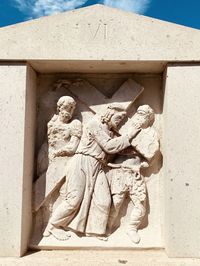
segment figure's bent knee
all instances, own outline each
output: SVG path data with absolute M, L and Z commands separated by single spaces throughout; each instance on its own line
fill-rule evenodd
M 82 193 L 79 192 L 79 191 L 75 191 L 72 193 L 68 193 L 67 198 L 66 196 L 65 202 L 67 202 L 67 203 L 71 208 L 75 208 L 79 207 L 80 203 L 81 204 L 83 197 Z

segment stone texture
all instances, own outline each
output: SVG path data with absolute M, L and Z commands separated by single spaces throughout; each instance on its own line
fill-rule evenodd
M 42 72 L 41 66 L 34 60 L 62 60 L 62 70 L 66 69 L 72 70 L 66 60 L 82 60 L 86 61 L 91 60 L 100 65 L 102 60 L 111 61 L 118 61 L 117 66 L 123 71 L 129 61 L 139 61 L 144 65 L 149 63 L 146 61 L 154 61 L 154 65 L 159 65 L 163 62 L 184 60 L 185 61 L 198 61 L 200 58 L 200 49 L 199 47 L 200 35 L 199 31 L 189 28 L 127 12 L 122 11 L 101 5 L 93 5 L 95 6 L 78 9 L 54 16 L 41 18 L 36 20 L 23 23 L 3 28 L 0 31 L 0 58 L 6 60 L 33 60 L 34 67 L 38 66 Z M 42 67 L 52 68 L 48 61 L 44 61 Z M 90 71 L 96 72 L 97 67 Z M 89 65 L 85 69 L 90 69 Z
M 168 62 L 180 62 L 181 66 L 168 66 L 164 110 L 162 110 L 162 90 L 160 86 L 161 76 L 154 89 L 155 80 L 144 75 L 134 79 L 143 86 L 148 88 L 136 101 L 136 106 L 146 103 L 146 97 L 156 112 L 156 118 L 155 125 L 161 134 L 161 148 L 164 152 L 164 174 L 156 168 L 150 180 L 148 188 L 150 199 L 154 207 L 150 215 L 150 225 L 154 220 L 158 222 L 148 236 L 157 237 L 156 246 L 164 246 L 161 237 L 160 222 L 163 208 L 165 213 L 163 228 L 165 235 L 164 243 L 169 256 L 182 257 L 199 257 L 199 222 L 200 212 L 198 207 L 199 199 L 199 140 L 199 82 L 200 66 L 184 66 L 184 63 L 199 62 L 200 58 L 199 44 L 200 32 L 196 30 L 98 5 L 78 10 L 0 29 L 0 59 L 5 61 L 14 60 L 28 61 L 36 71 L 43 73 L 64 73 L 68 72 L 97 73 L 130 73 L 134 72 L 149 73 L 162 73 Z M 0 149 L 1 178 L 0 185 L 3 192 L 0 196 L 1 221 L 0 219 L 1 234 L 0 247 L 2 256 L 18 256 L 23 254 L 27 247 L 28 237 L 31 225 L 31 188 L 34 130 L 33 118 L 34 114 L 34 95 L 28 95 L 35 91 L 27 89 L 35 85 L 35 75 L 29 66 L 27 71 L 25 65 L 0 65 L 0 86 L 5 93 L 1 97 L 0 104 L 2 115 L 0 119 L 2 143 Z M 72 252 L 72 264 L 80 264 L 81 259 L 94 265 L 98 256 L 103 257 L 103 263 L 116 264 L 136 263 L 148 265 L 199 265 L 199 260 L 167 260 L 164 254 L 159 252 L 152 256 L 147 253 L 139 252 L 134 258 L 133 253 L 127 253 L 124 259 L 118 258 L 119 250 L 116 256 L 111 253 L 106 258 L 103 253 L 87 255 L 83 258 L 81 252 Z M 21 260 L 7 259 L 0 261 L 3 265 L 7 263 L 19 264 L 41 262 L 41 257 L 36 258 L 31 256 L 31 261 Z M 162 139 L 162 117 L 164 117 L 165 135 Z M 43 90 L 41 82 L 38 86 L 38 97 L 42 97 L 39 90 Z M 51 264 L 52 259 L 43 258 L 45 263 Z M 165 194 L 164 209 L 162 205 L 162 194 Z M 53 258 L 62 254 L 51 252 Z M 166 179 L 162 190 L 162 177 Z M 155 239 L 151 239 L 154 245 Z
M 168 258 L 164 251 L 162 250 L 151 251 L 147 250 L 124 251 L 120 250 L 111 251 L 109 250 L 86 250 L 84 251 L 73 250 L 69 251 L 44 251 L 29 253 L 23 258 L 0 258 L 0 265 L 5 266 L 33 266 L 37 265 L 44 266 L 49 265 L 53 266 L 68 265 L 78 266 L 82 265 L 89 266 L 124 266 L 122 265 L 131 266 L 133 265 L 140 266 L 199 266 L 200 260 L 198 259 L 176 259 Z
M 164 104 L 164 167 L 165 189 L 165 242 L 167 254 L 172 257 L 200 257 L 200 252 L 199 248 L 200 240 L 200 211 L 199 204 L 200 182 L 199 176 L 200 170 L 200 143 L 199 141 L 200 127 L 199 119 L 200 115 L 200 99 L 199 94 L 200 72 L 200 65 L 194 66 L 168 66 L 166 74 L 165 99 Z
M 106 95 L 101 93 L 102 92 L 98 90 L 88 82 L 84 80 L 79 80 L 75 82 L 68 88 L 69 92 L 70 92 L 85 105 L 89 107 L 88 109 L 89 109 L 94 113 L 100 114 L 104 111 L 108 104 L 115 102 L 120 102 L 126 110 L 131 106 L 132 102 L 133 102 L 137 99 L 144 89 L 144 88 L 133 80 L 129 79 L 124 82 L 112 96 L 113 97 L 106 97 Z
M 160 137 L 161 128 L 160 113 L 162 110 L 161 79 L 160 75 L 134 75 L 130 74 L 116 75 L 100 75 L 60 74 L 58 75 L 41 75 L 39 79 L 38 96 L 38 102 L 48 103 L 52 106 L 57 104 L 53 100 L 49 101 L 46 97 L 46 95 L 51 98 L 51 92 L 57 80 L 69 80 L 70 82 L 79 78 L 87 80 L 101 92 L 99 95 L 104 95 L 111 98 L 113 94 L 114 101 L 120 100 L 119 95 L 123 87 L 122 84 L 126 85 L 125 81 L 128 80 L 135 79 L 139 85 L 134 87 L 137 93 L 138 88 L 144 87 L 145 88 L 138 98 L 135 101 L 134 91 L 131 93 L 134 97 L 130 98 L 136 102 L 130 109 L 130 118 L 134 114 L 138 106 L 148 102 L 156 112 L 155 127 Z M 36 220 L 30 245 L 33 248 L 43 248 L 50 249 L 54 248 L 58 249 L 81 248 L 88 247 L 129 248 L 133 249 L 137 247 L 137 245 L 131 242 L 126 233 L 126 229 L 133 206 L 129 200 L 125 204 L 125 209 L 127 208 L 127 214 L 119 213 L 122 215 L 120 228 L 111 236 L 107 242 L 98 239 L 86 238 L 79 238 L 74 233 L 69 241 L 58 241 L 51 237 L 42 239 L 42 234 L 44 231 L 44 226 L 47 222 L 49 218 L 48 205 L 40 210 L 36 215 Z M 144 173 L 147 180 L 148 199 L 151 210 L 147 206 L 147 213 L 140 230 L 142 239 L 139 247 L 147 248 L 154 247 L 163 247 L 163 244 L 161 234 L 161 217 L 160 212 L 161 208 L 160 193 L 160 178 L 161 158 L 157 157 L 151 168 Z M 80 103 L 78 89 L 74 90 L 70 89 L 73 93 L 72 98 L 76 91 L 77 97 L 75 98 L 77 102 L 76 116 L 83 112 L 79 107 Z M 45 125 L 46 127 L 46 119 L 39 119 L 38 124 L 40 129 Z M 127 97 L 128 93 L 120 97 L 126 102 L 131 99 Z M 40 139 L 42 135 L 46 135 L 46 131 L 38 135 Z M 57 100 L 57 93 L 54 89 L 54 96 Z M 86 99 L 81 98 L 82 101 L 87 101 L 87 97 Z M 87 123 L 88 120 L 84 120 L 83 124 Z M 42 114 L 46 114 L 47 112 L 43 110 Z M 130 85 L 126 88 L 130 91 Z M 48 203 L 52 206 L 52 201 Z M 63 93 L 68 93 L 67 90 Z M 128 129 L 124 131 L 127 133 Z
M 61 91 L 62 92 L 67 95 L 69 94 L 79 101 L 77 105 L 81 104 L 88 108 L 85 108 L 94 115 L 96 113 L 100 115 L 109 103 L 116 102 L 121 102 L 121 104 L 126 110 L 131 106 L 132 102 L 136 100 L 142 92 L 145 89 L 137 83 L 131 79 L 126 80 L 120 87 L 112 96 L 112 98 L 108 97 L 93 86 L 85 80 L 79 78 L 73 82 L 69 80 L 63 79 L 59 80 L 54 84 L 52 84 L 53 94 L 52 96 L 52 91 L 48 92 L 46 97 L 43 98 L 43 104 L 42 109 L 46 106 L 48 110 L 49 109 L 55 110 L 55 100 Z M 38 163 L 37 172 L 39 177 L 34 185 L 34 196 L 33 209 L 37 211 L 41 206 L 44 202 L 43 201 L 48 198 L 51 193 L 55 190 L 56 184 L 59 185 L 65 175 L 65 169 L 69 159 L 65 155 L 65 158 L 59 157 L 54 163 L 50 157 L 48 163 L 53 162 L 49 165 L 47 173 L 45 174 L 48 165 L 47 150 L 48 152 L 47 142 L 44 142 L 42 146 L 38 155 Z M 40 113 L 44 116 L 44 114 L 50 116 L 48 113 L 52 113 L 45 110 L 40 109 Z M 52 138 L 52 142 L 55 147 L 55 135 L 53 134 Z M 59 140 L 59 146 L 62 146 L 63 141 L 61 136 Z M 83 112 L 79 112 L 79 117 L 83 118 Z M 48 139 L 49 147 L 49 153 L 52 148 Z M 53 116 L 51 120 L 52 121 L 56 119 Z M 91 119 L 91 117 L 87 117 L 87 121 Z M 38 129 L 41 129 L 41 125 L 38 125 Z M 47 123 L 50 125 L 50 122 Z
M 31 65 L 37 72 L 46 74 L 53 73 L 95 73 L 93 74 L 100 73 L 140 73 L 162 73 L 166 67 L 167 61 L 157 61 L 152 60 L 146 61 L 141 61 L 140 59 L 134 60 L 114 60 L 114 57 L 113 60 L 55 60 L 28 60 Z M 132 49 L 130 49 L 130 57 L 132 54 Z
M 48 141 L 43 144 L 39 152 L 38 156 L 39 160 L 37 160 L 37 169 L 43 169 L 43 172 L 38 170 L 39 177 L 36 181 L 33 186 L 33 193 L 34 197 L 33 204 L 33 211 L 38 210 L 44 202 L 62 182 L 62 181 L 66 175 L 66 168 L 69 163 L 71 157 L 74 155 L 79 144 L 82 133 L 82 126 L 80 120 L 71 120 L 73 115 L 74 110 L 76 106 L 75 100 L 71 97 L 67 96 L 63 96 L 57 103 L 57 115 L 55 114 L 48 123 L 47 129 L 48 127 L 47 133 Z M 42 168 L 45 160 L 47 168 Z M 45 149 L 42 147 L 46 147 Z
M 0 207 L 1 213 L 0 226 L 1 230 L 0 247 L 0 256 L 20 256 L 26 251 L 30 235 L 32 217 L 31 212 L 32 181 L 33 171 L 34 138 L 35 94 L 35 73 L 29 66 L 23 65 L 4 65 L 0 64 L 0 86 L 2 90 L 0 104 L 1 114 L 0 118 L 1 128 L 0 165 L 0 185 L 1 189 L 0 198 Z
M 59 80 L 68 80 L 72 82 L 77 79 L 82 79 L 87 80 L 91 84 L 107 98 L 111 98 L 124 82 L 128 79 L 133 79 L 144 88 L 142 95 L 135 100 L 135 106 L 143 105 L 148 101 L 149 105 L 155 110 L 156 114 L 156 125 L 157 130 L 161 133 L 161 129 L 159 126 L 161 121 L 162 105 L 163 100 L 162 83 L 162 74 L 129 74 L 125 73 L 117 74 L 89 74 L 81 73 L 83 74 L 71 73 L 64 73 L 62 74 L 41 74 L 38 76 L 37 99 L 38 111 L 38 115 L 37 124 L 41 126 L 37 129 L 37 149 L 39 149 L 45 140 L 46 136 L 47 128 L 47 124 L 55 112 L 56 102 L 61 96 L 65 95 L 69 95 L 75 97 L 75 95 L 70 93 L 67 88 L 60 88 L 60 90 L 56 91 L 53 85 Z M 88 108 L 79 101 L 79 103 L 75 110 L 74 118 L 82 120 L 83 122 L 94 115 L 90 112 L 88 112 Z M 131 110 L 131 114 L 136 111 L 136 108 L 133 106 Z M 80 112 L 82 113 L 82 117 L 80 116 Z M 99 95 L 103 98 L 100 93 Z M 75 99 L 78 101 L 76 97 Z

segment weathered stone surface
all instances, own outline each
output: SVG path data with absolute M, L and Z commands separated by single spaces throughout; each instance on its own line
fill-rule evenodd
M 1 190 L 0 197 L 0 228 L 1 232 L 0 245 L 0 256 L 19 256 L 26 252 L 29 240 L 32 223 L 31 203 L 32 198 L 33 160 L 34 156 L 35 122 L 35 87 L 36 77 L 34 72 L 30 66 L 22 65 L 11 65 L 0 65 L 0 77 L 1 97 L 0 104 L 1 114 L 0 118 L 1 130 L 0 161 L 0 186 Z
M 159 64 L 164 61 L 196 61 L 200 60 L 200 49 L 198 44 L 200 39 L 200 31 L 189 28 L 127 12 L 122 11 L 101 5 L 96 5 L 84 8 L 49 17 L 41 18 L 36 20 L 7 27 L 0 29 L 0 59 L 23 60 L 88 60 L 99 61 L 98 64 L 103 60 L 118 60 L 118 67 L 126 68 L 127 61 L 154 61 L 154 64 Z M 63 61 L 61 70 L 67 68 L 71 71 L 73 68 L 67 66 L 68 62 Z M 47 62 L 43 62 L 43 68 L 51 69 L 52 65 Z M 41 69 L 37 62 L 33 62 L 34 66 Z M 98 68 L 90 69 L 94 72 Z
M 195 66 L 169 66 L 166 73 L 167 76 L 165 90 L 164 113 L 164 163 L 165 193 L 165 239 L 167 254 L 172 257 L 200 257 L 199 242 L 200 244 L 200 212 L 199 203 L 200 181 L 199 175 L 200 171 L 200 143 L 199 141 L 200 127 L 199 119 L 200 115 L 200 98 L 199 94 L 200 72 L 200 65 Z
M 95 6 L 0 29 L 0 59 L 5 61 L 14 60 L 21 60 L 28 61 L 35 70 L 41 73 L 54 73 L 46 78 L 55 80 L 57 75 L 64 76 L 68 73 L 116 73 L 126 73 L 141 72 L 141 76 L 134 78 L 129 73 L 127 78 L 132 78 L 146 89 L 139 97 L 133 97 L 135 104 L 130 110 L 129 118 L 133 115 L 138 106 L 149 103 L 155 111 L 156 117 L 154 125 L 161 141 L 161 148 L 164 158 L 164 175 L 161 168 L 161 157 L 155 157 L 159 162 L 146 172 L 147 180 L 147 189 L 149 193 L 150 210 L 147 230 L 141 230 L 141 242 L 138 246 L 144 248 L 166 247 L 169 256 L 192 257 L 199 257 L 199 220 L 200 214 L 198 209 L 199 189 L 199 149 L 198 142 L 194 144 L 194 140 L 199 138 L 199 91 L 199 66 L 168 66 L 164 109 L 162 109 L 163 92 L 160 83 L 162 78 L 165 82 L 165 77 L 156 77 L 151 73 L 162 73 L 169 62 L 198 63 L 200 59 L 200 32 L 196 30 L 98 5 Z M 36 77 L 34 71 L 24 65 L 0 65 L 0 82 L 1 88 L 5 89 L 0 102 L 2 109 L 2 142 L 0 150 L 1 156 L 1 179 L 0 184 L 3 191 L 0 197 L 0 205 L 2 221 L 0 221 L 1 235 L 0 245 L 1 249 L 0 255 L 19 256 L 25 252 L 28 246 L 29 236 L 31 225 L 31 182 L 33 174 L 33 162 L 35 97 L 34 93 L 35 89 Z M 125 227 L 123 218 L 121 231 L 110 237 L 110 242 L 102 243 L 97 239 L 81 239 L 72 234 L 72 248 L 88 247 L 129 248 L 132 243 L 127 236 L 122 239 L 121 235 Z M 87 115 L 83 116 L 83 121 L 89 120 L 99 108 L 102 101 L 107 104 L 100 92 L 98 102 L 95 97 L 90 104 L 83 92 L 82 100 L 87 100 L 88 107 L 92 112 L 84 110 L 85 105 L 80 99 L 78 111 L 83 110 Z M 67 244 L 54 239 L 31 242 L 30 246 L 34 248 L 69 248 Z M 48 117 L 47 121 L 51 120 L 52 109 L 48 111 L 48 106 L 40 111 L 47 111 L 38 122 L 42 129 L 38 133 L 36 151 L 44 141 L 45 130 L 44 121 Z M 98 90 L 114 101 L 115 89 L 116 84 L 108 89 L 102 80 L 97 81 L 90 77 L 94 82 L 90 88 L 92 91 L 98 83 Z M 159 259 L 150 263 L 161 265 L 178 265 L 199 264 L 199 260 L 171 260 L 166 262 L 160 253 Z M 37 97 L 41 99 L 42 92 L 50 89 L 41 85 L 42 78 L 38 75 L 38 86 Z M 41 234 L 49 218 L 43 220 L 43 213 L 39 217 L 39 226 L 36 231 Z M 56 97 L 65 95 L 68 89 L 55 92 Z M 145 145 L 138 145 L 138 150 L 143 149 L 145 156 L 151 149 L 144 150 Z M 46 166 L 46 162 L 42 160 L 40 169 L 41 173 Z M 144 265 L 147 261 L 144 254 L 140 261 Z M 149 144 L 154 141 L 154 134 L 152 130 Z M 129 261 L 119 259 L 117 263 L 128 263 Z M 161 225 L 165 236 L 164 242 L 161 235 Z M 52 208 L 52 202 L 48 203 L 44 208 Z M 131 208 L 127 207 L 127 215 L 131 214 Z M 162 137 L 163 128 L 163 117 L 165 138 Z M 165 215 L 164 222 L 162 219 L 163 211 Z M 12 107 L 8 107 L 8 99 Z M 120 98 L 125 96 L 122 91 Z M 153 151 L 158 148 L 155 144 Z M 167 180 L 163 186 L 163 179 Z M 161 201 L 164 194 L 165 200 Z M 144 136 L 149 135 L 144 132 Z M 132 248 L 136 247 L 135 243 Z
M 146 266 L 199 266 L 200 260 L 198 259 L 184 259 L 168 258 L 163 250 L 149 251 L 151 250 L 143 250 L 127 251 L 117 250 L 113 251 L 109 250 L 100 250 L 90 251 L 72 250 L 70 251 L 40 251 L 28 254 L 22 258 L 0 258 L 0 264 L 3 266 L 33 266 L 37 265 L 46 266 L 50 265 L 53 266 L 65 265 L 65 264 L 77 266 L 83 265 L 88 266 L 101 266 L 103 265 L 108 266 L 125 265 L 130 266 L 134 265 L 141 266 L 145 265 Z
M 54 187 L 56 183 L 52 186 L 50 198 L 41 207 L 35 214 L 34 225 L 34 229 L 31 241 L 31 247 L 36 248 L 40 248 L 97 247 L 124 247 L 132 248 L 136 247 L 140 239 L 137 233 L 140 223 L 146 230 L 141 230 L 142 241 L 139 246 L 144 247 L 162 247 L 162 242 L 160 232 L 160 222 L 158 218 L 159 209 L 158 206 L 158 181 L 159 175 L 156 175 L 156 180 L 147 185 L 149 192 L 149 203 L 153 209 L 149 217 L 148 207 L 146 211 L 146 181 L 140 173 L 140 168 L 144 167 L 146 159 L 148 161 L 147 166 L 159 148 L 159 144 L 154 151 L 149 149 L 154 140 L 149 135 L 150 129 L 154 131 L 152 125 L 155 121 L 155 115 L 153 109 L 147 105 L 143 105 L 138 108 L 136 114 L 133 107 L 133 103 L 139 100 L 140 96 L 146 90 L 132 79 L 122 79 L 119 86 L 113 89 L 113 80 L 109 82 L 112 86 L 102 88 L 94 78 L 92 83 L 97 85 L 98 90 L 88 82 L 83 79 L 70 81 L 70 77 L 67 79 L 60 79 L 55 83 L 57 89 L 62 89 L 66 86 L 66 93 L 70 93 L 76 100 L 79 112 L 79 116 L 82 117 L 82 112 L 80 112 L 79 104 L 81 103 L 91 109 L 92 117 L 83 121 L 83 135 L 76 153 L 71 160 L 68 166 L 64 168 L 56 160 L 54 165 L 59 171 L 65 170 L 66 176 L 66 185 L 60 194 L 61 202 L 55 198 Z M 110 223 L 108 218 L 110 210 L 111 197 L 115 198 L 116 194 L 114 190 L 110 192 L 109 185 L 107 181 L 106 173 L 101 164 L 102 159 L 106 166 L 107 162 L 105 156 L 109 154 L 117 154 L 129 145 L 132 151 L 128 153 L 132 158 L 133 153 L 138 155 L 139 164 L 133 160 L 133 165 L 123 167 L 129 158 L 125 156 L 121 169 L 127 176 L 124 186 L 135 186 L 130 191 L 130 198 L 128 201 L 123 198 L 121 204 L 125 206 L 119 209 Z M 126 109 L 132 119 L 130 119 L 131 123 L 124 131 L 121 137 L 117 138 L 115 135 L 119 124 L 126 114 Z M 36 188 L 40 193 L 46 186 L 45 192 L 48 192 L 47 185 L 49 181 L 47 177 L 45 182 L 40 182 L 43 176 L 36 181 Z M 52 97 L 57 97 L 57 90 L 53 90 L 54 95 L 50 92 L 43 95 L 49 95 L 44 102 L 52 105 L 54 101 Z M 138 146 L 135 151 L 131 148 L 131 144 L 128 140 L 133 138 L 141 130 L 132 145 L 134 147 Z M 146 171 L 147 180 L 156 171 L 151 169 Z M 103 235 L 109 236 L 109 240 L 105 242 L 97 239 Z M 152 104 L 151 99 L 144 94 L 141 99 Z M 141 187 L 143 187 L 144 192 L 141 197 L 139 196 Z M 66 226 L 73 229 L 70 233 L 65 230 Z M 92 92 L 96 95 L 96 98 L 89 99 Z M 79 238 L 80 231 L 85 237 Z M 49 222 L 45 231 L 45 225 L 49 219 Z M 35 201 L 37 202 L 38 193 L 36 193 Z M 156 239 L 152 236 L 157 232 Z M 117 231 L 111 224 L 117 226 Z M 139 215 L 141 210 L 144 215 Z M 154 104 L 156 110 L 159 107 Z M 55 120 L 53 115 L 51 122 Z M 159 157 L 157 157 L 157 163 L 159 163 Z M 96 168 L 96 161 L 98 166 L 99 170 Z M 49 133 L 49 129 L 50 122 L 47 128 Z M 132 237 L 134 232 L 136 238 Z M 67 161 L 62 157 L 63 162 Z M 151 226 L 148 226 L 148 219 Z M 42 240 L 42 233 L 45 237 Z M 157 130 L 159 127 L 157 120 Z M 123 191 L 125 196 L 127 191 Z M 156 195 L 151 194 L 155 191 Z M 144 158 L 141 161 L 140 156 Z M 128 180 L 130 176 L 132 181 Z M 58 241 L 62 239 L 67 241 Z M 53 134 L 51 139 L 54 140 Z M 103 203 L 100 202 L 102 197 Z M 157 138 L 155 142 L 159 142 Z M 115 161 L 113 166 L 115 169 Z M 123 213 L 126 209 L 127 213 Z
M 59 185 L 66 176 L 66 168 L 69 163 L 70 159 L 75 153 L 79 144 L 82 133 L 82 126 L 79 120 L 71 120 L 76 106 L 76 102 L 72 97 L 68 96 L 62 96 L 57 103 L 57 115 L 55 114 L 48 123 L 47 128 L 47 143 L 45 142 L 42 146 L 38 154 L 38 165 L 37 165 L 39 177 L 34 184 L 33 189 L 33 193 L 34 197 L 33 202 L 33 210 L 37 211 L 41 206 L 44 202 Z M 48 161 L 45 164 L 46 168 L 43 167 L 44 161 Z M 43 168 L 43 172 L 41 171 Z

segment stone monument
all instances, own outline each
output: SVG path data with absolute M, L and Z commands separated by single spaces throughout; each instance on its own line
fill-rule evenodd
M 168 257 L 193 258 L 200 258 L 199 246 L 200 214 L 198 206 L 200 184 L 199 175 L 200 167 L 198 142 L 194 144 L 194 139 L 198 139 L 199 132 L 197 119 L 200 114 L 199 76 L 200 72 L 199 31 L 99 5 L 93 6 L 0 29 L 0 44 L 1 128 L 0 163 L 1 161 L 0 182 L 1 189 L 0 204 L 1 215 L 0 224 L 0 255 L 8 257 L 24 255 L 29 250 L 82 250 L 93 249 L 138 251 L 145 250 L 164 250 Z
M 96 100 L 100 101 L 98 90 L 86 80 L 58 80 L 51 88 L 56 88 L 53 95 L 48 92 L 40 102 L 48 101 L 48 107 L 54 110 L 54 106 L 50 106 L 50 97 L 54 97 L 56 102 L 59 91 L 63 90 L 63 94 L 69 96 L 62 96 L 58 99 L 57 106 L 58 115 L 54 115 L 47 124 L 47 140 L 41 146 L 38 152 L 38 177 L 33 185 L 34 195 L 33 201 L 34 213 L 32 240 L 30 244 L 32 248 L 43 247 L 49 248 L 64 247 L 62 248 L 81 246 L 116 247 L 131 247 L 140 242 L 140 238 L 137 231 L 144 218 L 146 207 L 146 181 L 140 170 L 145 167 L 149 168 L 161 164 L 158 153 L 160 145 L 157 133 L 153 126 L 155 118 L 153 109 L 148 105 L 140 105 L 136 112 L 133 105 L 136 100 L 143 92 L 144 88 L 130 78 L 125 80 L 111 97 L 104 96 L 104 100 L 99 104 L 92 101 L 90 97 L 91 91 Z M 157 216 L 150 226 L 144 225 L 149 235 L 155 233 L 153 228 L 157 228 L 158 239 L 150 245 L 159 245 L 160 224 L 155 220 L 161 217 Z M 75 104 L 72 95 L 76 98 L 77 113 L 78 119 L 66 124 L 71 119 Z M 82 119 L 81 102 L 90 111 L 90 115 L 86 115 Z M 40 114 L 43 115 L 49 112 L 39 110 L 38 120 L 41 121 Z M 148 246 L 148 236 L 141 246 Z M 151 170 L 146 171 L 148 177 L 152 174 Z M 131 241 L 125 235 L 126 231 Z M 122 159 L 121 165 L 117 162 Z M 128 194 L 130 199 L 125 199 Z M 146 221 L 149 215 L 147 214 Z

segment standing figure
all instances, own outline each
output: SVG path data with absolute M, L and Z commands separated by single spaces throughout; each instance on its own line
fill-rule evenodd
M 75 100 L 69 96 L 62 96 L 57 103 L 57 114 L 55 114 L 49 122 L 47 126 L 47 131 L 48 143 L 44 143 L 39 153 L 38 159 L 39 169 L 45 169 L 43 162 L 48 155 L 48 167 L 45 173 L 38 178 L 35 183 L 34 188 L 34 209 L 38 210 L 43 203 L 49 198 L 52 192 L 56 187 L 64 178 L 66 174 L 66 168 L 69 160 L 75 153 L 79 144 L 82 133 L 82 126 L 80 121 L 75 119 L 75 120 L 70 121 L 72 117 L 76 104 Z M 41 189 L 44 188 L 44 191 Z
M 133 210 L 132 210 L 128 227 L 127 233 L 132 241 L 135 243 L 139 243 L 140 237 L 137 232 L 137 230 L 142 221 L 145 214 L 146 206 L 146 185 L 143 177 L 140 172 L 140 168 L 144 167 L 148 167 L 148 162 L 142 162 L 139 156 L 135 155 L 128 159 L 124 159 L 124 155 L 122 158 L 119 157 L 115 164 L 110 163 L 109 166 L 113 169 L 109 171 L 109 177 L 112 179 L 110 184 L 112 199 L 112 204 L 108 222 L 108 229 L 110 234 L 113 230 L 118 216 L 121 208 L 127 195 L 133 203 Z M 120 163 L 120 159 L 122 160 Z
M 76 103 L 72 97 L 68 96 L 62 96 L 57 103 L 57 110 L 58 114 L 53 116 L 53 117 L 49 122 L 47 126 L 48 128 L 47 132 L 48 138 L 48 145 L 49 149 L 48 152 L 49 162 L 51 163 L 57 157 L 61 157 L 74 155 L 75 151 L 76 151 L 79 144 L 82 132 L 82 127 L 80 121 L 75 119 L 70 122 L 75 109 Z
M 67 168 L 67 173 L 68 181 L 66 184 L 66 188 L 62 195 L 63 197 L 63 201 L 53 213 L 44 232 L 44 236 L 52 235 L 59 240 L 65 240 L 69 238 L 69 233 L 65 230 L 72 230 L 84 234 L 90 234 L 100 236 L 105 235 L 109 212 L 110 212 L 111 196 L 107 179 L 103 167 L 106 162 L 106 154 L 115 154 L 129 146 L 132 139 L 139 131 L 140 129 L 136 128 L 125 135 L 113 138 L 113 129 L 116 129 L 126 114 L 124 108 L 119 104 L 111 104 L 106 110 L 105 114 L 101 117 L 95 116 L 83 128 L 83 133 L 79 147 Z
M 110 181 L 110 186 L 112 198 L 112 203 L 108 223 L 108 229 L 111 234 L 113 230 L 122 205 L 127 194 L 133 203 L 133 208 L 128 226 L 127 233 L 133 243 L 140 243 L 140 237 L 138 233 L 138 228 L 141 223 L 146 211 L 146 185 L 143 177 L 140 172 L 140 169 L 144 167 L 148 167 L 151 160 L 159 148 L 159 143 L 157 135 L 151 124 L 154 119 L 154 111 L 147 105 L 143 105 L 138 108 L 136 113 L 132 119 L 132 128 L 134 132 L 136 128 L 141 127 L 141 131 L 135 136 L 131 142 L 133 149 L 129 154 L 118 156 L 114 163 L 110 163 L 111 170 L 108 173 L 108 178 Z

